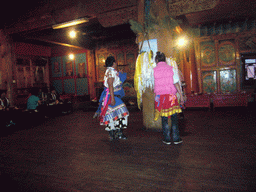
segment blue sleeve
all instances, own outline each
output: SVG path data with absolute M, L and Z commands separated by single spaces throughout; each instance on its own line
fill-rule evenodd
M 122 83 L 124 83 L 124 82 L 127 78 L 127 73 L 125 73 L 119 72 L 119 77 Z
M 104 97 L 105 97 L 106 93 L 106 89 L 108 88 L 104 87 L 104 89 L 101 94 L 99 101 L 101 103 L 102 102 Z
M 104 89 L 101 94 L 99 101 L 99 105 L 97 111 L 95 112 L 100 113 L 101 113 L 101 107 L 104 96 L 105 98 L 106 92 L 106 87 L 104 87 Z
M 125 73 L 119 72 L 119 77 L 123 85 L 124 82 L 127 78 L 127 73 Z M 119 93 L 121 97 L 121 98 L 125 96 L 125 91 L 124 93 L 123 87 L 119 92 Z

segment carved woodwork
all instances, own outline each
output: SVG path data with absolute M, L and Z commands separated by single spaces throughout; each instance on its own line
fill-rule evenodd
M 215 7 L 219 2 L 219 0 L 197 0 L 193 1 L 187 0 L 168 0 L 167 2 L 170 14 L 173 16 L 183 15 L 185 14 L 202 11 L 211 9 Z

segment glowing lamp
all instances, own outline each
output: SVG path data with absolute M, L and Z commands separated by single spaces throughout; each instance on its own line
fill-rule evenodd
M 180 46 L 181 47 L 186 45 L 187 44 L 187 40 L 183 37 L 183 38 L 178 39 L 178 44 L 177 42 L 178 46 Z
M 75 38 L 76 36 L 76 31 L 70 31 L 69 35 L 71 38 Z
M 74 54 L 70 54 L 69 57 L 70 60 L 73 60 L 74 58 Z

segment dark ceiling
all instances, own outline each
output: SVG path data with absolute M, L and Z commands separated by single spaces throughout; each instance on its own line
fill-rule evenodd
M 65 28 L 61 29 L 57 29 L 47 28 L 45 29 L 19 33 L 11 35 L 13 40 L 18 42 L 20 41 L 28 43 L 54 47 L 55 46 L 67 46 L 67 47 L 92 49 L 95 45 L 96 42 L 114 41 L 118 40 L 131 39 L 131 38 L 135 40 L 136 34 L 132 32 L 129 24 L 125 24 L 107 28 L 105 28 L 98 22 L 97 18 L 93 18 L 95 19 L 91 19 L 89 23 L 81 24 L 74 27 Z M 69 37 L 69 33 L 72 29 L 77 32 L 76 38 L 73 39 Z
M 93 48 L 96 42 L 101 42 L 117 40 L 122 39 L 131 39 L 131 38 L 135 40 L 136 36 L 130 28 L 130 24 L 125 24 L 106 28 L 101 25 L 97 18 L 93 15 L 89 17 L 89 22 L 72 27 L 61 29 L 52 29 L 51 24 L 46 25 L 42 28 L 37 28 L 30 30 L 19 30 L 10 32 L 10 29 L 20 24 L 26 23 L 29 18 L 38 18 L 38 15 L 42 15 L 50 9 L 58 11 L 68 9 L 77 5 L 78 1 L 76 0 L 71 1 L 69 0 L 35 0 L 33 1 L 28 1 L 27 3 L 23 1 L 10 1 L 5 4 L 5 8 L 15 7 L 15 9 L 10 12 L 0 12 L 1 19 L 0 20 L 0 28 L 6 29 L 14 42 L 22 42 L 53 47 L 63 46 L 77 48 L 83 48 L 89 49 Z M 77 37 L 72 40 L 69 36 L 69 32 L 74 29 L 77 33 Z M 49 3 L 54 7 L 55 8 L 49 8 Z M 86 0 L 88 3 L 94 0 Z M 76 13 L 72 13 L 72 15 L 76 15 Z
M 126 39 L 137 38 L 130 28 L 129 24 L 125 24 L 108 28 L 104 28 L 99 22 L 97 18 L 91 18 L 88 23 L 78 25 L 74 28 L 78 33 L 78 37 L 73 40 L 67 36 L 71 28 L 60 29 L 54 30 L 49 26 L 42 29 L 36 29 L 32 31 L 26 31 L 10 34 L 14 41 L 31 43 L 34 44 L 50 46 L 69 46 L 79 48 L 94 48 L 95 42 L 102 41 L 109 41 L 117 39 Z M 195 25 L 228 21 L 251 19 L 251 18 L 256 19 L 256 0 L 220 0 L 218 5 L 214 8 L 210 10 L 186 14 L 180 17 L 189 25 Z M 2 26 L 11 26 L 13 23 L 22 22 L 22 19 L 28 17 L 30 12 L 35 12 L 36 7 L 44 6 L 49 1 L 55 1 L 53 0 L 41 0 L 37 1 L 35 0 L 28 3 L 21 1 L 15 2 L 14 10 L 10 11 L 10 12 L 2 10 L 0 24 Z M 6 3 L 6 7 L 13 7 L 13 1 L 11 1 Z M 65 1 L 68 2 L 66 6 L 71 6 L 72 1 Z M 66 8 L 64 4 L 62 8 Z

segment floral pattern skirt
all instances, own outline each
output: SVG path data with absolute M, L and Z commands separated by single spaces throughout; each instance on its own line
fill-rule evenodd
M 114 106 L 110 105 L 108 105 L 108 107 L 104 116 L 101 122 L 99 123 L 102 125 L 106 125 L 123 118 L 127 116 L 129 116 L 129 112 L 126 106 L 122 100 L 119 97 L 115 97 L 116 104 Z
M 157 120 L 160 116 L 169 117 L 174 114 L 177 113 L 181 113 L 182 111 L 180 106 L 178 102 L 177 96 L 172 94 L 166 94 L 164 95 L 157 95 L 155 98 L 155 116 L 154 120 L 157 121 Z

